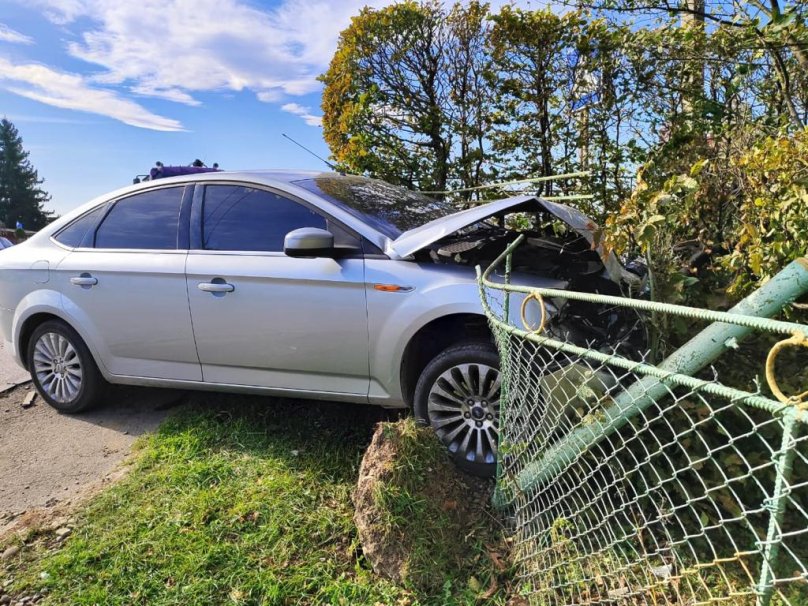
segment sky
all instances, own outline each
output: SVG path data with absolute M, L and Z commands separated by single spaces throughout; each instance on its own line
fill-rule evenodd
M 329 153 L 321 134 L 320 118 L 321 86 L 316 77 L 326 70 L 341 32 L 364 5 L 383 7 L 389 0 L 0 0 L 0 114 L 16 124 L 34 166 L 52 197 L 49 207 L 60 215 L 93 198 L 127 184 L 160 161 L 167 165 L 188 164 L 198 158 L 226 169 L 273 168 L 323 168 L 323 164 L 281 136 L 285 133 L 324 158 Z M 518 0 L 514 3 L 526 7 L 544 2 Z M 511 1 L 492 1 L 494 7 Z

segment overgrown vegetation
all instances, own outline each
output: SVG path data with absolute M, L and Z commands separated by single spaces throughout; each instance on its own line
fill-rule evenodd
M 805 205 L 808 201 L 807 135 L 808 109 L 808 4 L 797 2 L 736 2 L 603 0 L 566 2 L 568 10 L 527 10 L 504 6 L 497 13 L 481 2 L 447 4 L 428 0 L 403 2 L 381 9 L 365 9 L 344 32 L 323 83 L 324 135 L 335 159 L 349 170 L 368 173 L 421 190 L 467 188 L 498 181 L 587 170 L 593 174 L 583 188 L 568 180 L 543 183 L 538 193 L 592 193 L 594 200 L 576 203 L 606 227 L 601 238 L 621 255 L 644 258 L 650 267 L 654 299 L 723 309 L 761 284 L 786 263 L 808 251 Z M 461 204 L 474 197 L 503 196 L 502 190 L 455 193 Z
M 260 398 L 216 397 L 182 412 L 166 422 L 156 434 L 143 439 L 132 471 L 119 483 L 95 499 L 78 516 L 77 527 L 62 549 L 52 552 L 27 547 L 8 574 L 15 576 L 12 592 L 48 591 L 44 604 L 86 604 L 184 604 L 395 604 L 399 605 L 473 603 L 482 591 L 471 591 L 467 583 L 447 583 L 438 594 L 427 594 L 391 583 L 370 572 L 356 537 L 351 499 L 361 455 L 382 412 L 370 407 L 284 402 Z

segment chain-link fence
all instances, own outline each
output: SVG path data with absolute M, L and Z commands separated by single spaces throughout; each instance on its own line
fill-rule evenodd
M 791 345 L 805 345 L 808 326 L 765 319 L 808 288 L 808 264 L 802 259 L 728 314 L 605 296 L 521 287 L 491 279 L 493 267 L 508 261 L 505 254 L 481 276 L 483 303 L 496 336 L 503 367 L 497 501 L 514 517 L 513 548 L 517 571 L 517 591 L 524 603 L 545 605 L 568 604 L 738 604 L 808 604 L 808 407 L 799 396 L 783 395 L 808 386 L 808 375 Z M 557 318 L 570 299 L 607 309 L 628 309 L 639 315 L 637 328 L 664 315 L 722 322 L 713 324 L 656 366 L 640 348 L 624 346 L 628 337 L 613 343 L 580 342 Z M 765 354 L 784 333 L 794 337 Z M 771 383 L 755 380 L 766 368 Z

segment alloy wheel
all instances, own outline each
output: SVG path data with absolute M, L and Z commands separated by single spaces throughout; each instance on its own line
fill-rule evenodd
M 41 389 L 51 398 L 57 402 L 66 404 L 75 400 L 78 396 L 82 387 L 83 372 L 80 357 L 74 346 L 64 335 L 54 332 L 46 332 L 41 335 L 35 344 L 33 353 L 34 371 Z
M 500 373 L 498 369 L 479 363 L 455 365 L 439 375 L 429 391 L 427 405 L 430 423 L 441 440 L 452 454 L 459 455 L 468 462 L 495 464 L 497 448 L 500 392 Z

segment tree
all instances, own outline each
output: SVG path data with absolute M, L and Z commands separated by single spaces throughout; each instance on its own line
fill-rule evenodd
M 420 190 L 444 190 L 448 187 L 474 187 L 487 181 L 488 130 L 490 126 L 492 93 L 485 75 L 488 6 L 479 2 L 457 3 L 446 10 L 439 1 L 398 3 L 382 9 L 364 9 L 341 34 L 337 50 L 326 73 L 320 77 L 325 85 L 322 108 L 324 136 L 337 162 L 352 171 L 365 173 Z
M 15 126 L 4 117 L 0 122 L 0 219 L 6 226 L 14 228 L 19 221 L 27 230 L 39 230 L 49 222 L 52 212 L 43 210 L 44 204 L 50 200 L 50 196 L 40 187 L 44 181 L 40 178 L 28 159 L 29 153 L 23 149 L 23 142 Z
M 448 163 L 451 141 L 445 109 L 448 103 L 448 88 L 446 84 L 446 38 L 441 7 L 436 3 L 403 2 L 378 10 L 364 8 L 341 35 L 337 50 L 326 73 L 321 78 L 325 85 L 322 104 L 324 136 L 338 162 L 355 171 L 367 172 L 393 182 L 423 189 L 444 189 L 448 179 Z
M 579 10 L 560 17 L 549 11 L 523 11 L 506 7 L 498 14 L 490 14 L 488 5 L 479 2 L 457 3 L 447 8 L 433 1 L 400 3 L 380 10 L 364 9 L 341 35 L 339 46 L 323 80 L 324 136 L 336 160 L 348 170 L 365 173 L 421 190 L 471 188 L 494 181 L 591 169 L 598 173 L 592 190 L 601 195 L 599 210 L 615 207 L 614 200 L 627 194 L 626 165 L 637 161 L 638 149 L 626 135 L 629 126 L 633 71 L 621 46 L 629 32 L 627 28 L 608 28 L 603 21 L 589 21 Z M 502 194 L 489 190 L 461 193 L 462 199 Z M 544 186 L 544 193 L 552 193 L 551 185 Z
M 643 108 L 636 101 L 638 71 L 633 62 L 640 57 L 627 51 L 633 32 L 624 27 L 610 26 L 601 20 L 593 20 L 581 11 L 571 11 L 559 16 L 549 9 L 530 11 L 505 6 L 498 14 L 491 16 L 492 26 L 489 38 L 490 64 L 489 70 L 496 108 L 495 125 L 491 132 L 494 160 L 501 177 L 511 179 L 588 170 L 593 174 L 588 187 L 597 197 L 596 203 L 586 210 L 597 215 L 611 211 L 629 191 L 627 175 L 634 165 L 645 157 L 630 132 Z M 567 185 L 557 181 L 544 183 L 543 193 L 548 195 Z
M 808 5 L 804 2 L 787 2 L 776 0 L 740 2 L 736 0 L 718 0 L 709 3 L 699 0 L 570 0 L 567 4 L 592 10 L 613 20 L 624 22 L 626 17 L 655 17 L 666 34 L 679 26 L 687 32 L 691 40 L 687 47 L 687 56 L 671 56 L 668 60 L 677 60 L 684 65 L 690 92 L 696 88 L 705 67 L 709 70 L 717 57 L 705 42 L 712 39 L 712 34 L 721 30 L 739 42 L 740 55 L 721 58 L 740 67 L 758 64 L 763 59 L 767 77 L 759 82 L 762 92 L 767 88 L 774 101 L 767 109 L 776 111 L 797 130 L 805 126 L 808 115 L 805 92 L 808 87 Z

